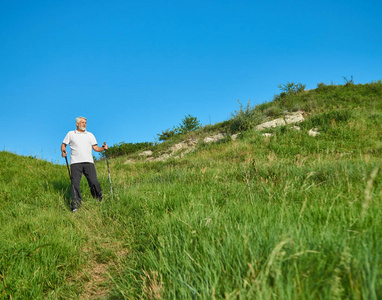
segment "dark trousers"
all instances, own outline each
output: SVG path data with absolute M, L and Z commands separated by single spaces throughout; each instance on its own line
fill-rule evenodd
M 97 198 L 100 202 L 102 199 L 102 191 L 100 185 L 98 181 L 95 167 L 93 163 L 77 163 L 71 165 L 71 210 L 81 207 L 81 196 L 80 185 L 82 174 L 84 174 L 88 182 L 90 189 L 92 197 Z

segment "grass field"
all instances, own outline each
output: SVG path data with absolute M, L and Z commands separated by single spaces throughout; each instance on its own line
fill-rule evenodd
M 236 141 L 225 140 L 211 145 L 200 144 L 197 150 L 180 159 L 161 162 L 147 162 L 125 163 L 129 157 L 121 156 L 109 160 L 113 184 L 114 198 L 110 194 L 106 163 L 103 159 L 95 164 L 105 195 L 102 204 L 92 199 L 85 180 L 81 183 L 84 201 L 80 210 L 74 214 L 69 210 L 70 184 L 66 166 L 0 151 L 0 297 L 7 299 L 293 299 L 382 299 L 382 84 L 378 82 L 364 85 L 327 86 L 320 84 L 316 90 L 282 94 L 272 102 L 261 105 L 248 112 L 237 112 L 228 125 L 232 128 L 246 127 Z M 266 138 L 252 128 L 261 120 L 284 109 L 305 111 L 308 115 L 298 131 L 285 126 L 269 130 L 274 135 Z M 321 134 L 313 138 L 307 133 L 315 127 Z

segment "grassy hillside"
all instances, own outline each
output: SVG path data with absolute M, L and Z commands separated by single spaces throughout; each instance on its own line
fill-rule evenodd
M 362 85 L 348 84 L 341 86 L 319 84 L 317 89 L 309 91 L 284 91 L 271 102 L 254 107 L 243 107 L 233 114 L 232 119 L 174 139 L 203 136 L 212 132 L 242 132 L 236 141 L 227 140 L 211 145 L 199 144 L 197 150 L 180 159 L 171 159 L 164 162 L 147 162 L 125 163 L 129 157 L 121 156 L 109 160 L 115 197 L 110 196 L 106 162 L 101 160 L 96 166 L 106 199 L 101 204 L 91 198 L 84 179 L 82 185 L 84 204 L 76 214 L 71 213 L 68 204 L 70 197 L 67 167 L 0 151 L 0 295 L 6 299 L 132 299 L 136 298 L 161 299 L 377 299 L 382 297 L 382 159 L 382 82 Z M 296 131 L 287 126 L 267 130 L 274 135 L 267 138 L 252 128 L 264 121 L 281 116 L 285 111 L 304 110 L 307 118 Z M 158 153 L 175 142 L 170 140 L 154 147 Z M 313 138 L 307 133 L 315 127 L 321 134 Z

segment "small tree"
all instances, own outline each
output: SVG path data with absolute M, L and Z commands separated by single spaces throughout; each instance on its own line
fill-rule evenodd
M 157 134 L 159 138 L 159 141 L 165 141 L 175 136 L 180 134 L 184 134 L 199 129 L 201 125 L 200 121 L 195 117 L 194 117 L 189 114 L 183 118 L 181 123 L 176 127 L 175 126 L 172 130 L 168 129 L 159 134 Z
M 179 124 L 179 127 L 177 127 L 177 131 L 182 134 L 197 130 L 200 126 L 201 125 L 199 121 L 196 117 L 194 117 L 189 114 L 182 119 L 182 123 Z
M 175 135 L 175 131 L 174 130 L 166 129 L 164 132 L 163 130 L 161 134 L 157 134 L 159 137 L 159 141 L 165 141 L 169 139 Z
M 346 78 L 348 77 L 343 76 L 343 78 L 345 81 L 345 86 L 349 86 L 354 85 L 353 75 L 352 74 L 350 79 Z
M 304 84 L 298 83 L 296 84 L 292 82 L 287 82 L 287 84 L 282 84 L 278 85 L 278 86 L 283 93 L 290 94 L 300 92 L 305 90 L 306 85 Z

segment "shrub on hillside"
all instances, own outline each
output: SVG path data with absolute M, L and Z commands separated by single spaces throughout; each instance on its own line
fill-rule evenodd
M 345 81 L 345 86 L 349 86 L 354 85 L 353 75 L 352 74 L 350 79 L 346 78 L 348 77 L 343 76 L 343 78 Z
M 262 113 L 257 107 L 253 108 L 251 106 L 249 100 L 245 107 L 244 107 L 239 100 L 239 110 L 237 110 L 233 113 L 230 115 L 232 116 L 230 124 L 230 129 L 231 133 L 234 133 L 248 130 L 259 124 L 263 119 L 264 121 L 264 117 Z
M 197 118 L 189 114 L 183 118 L 181 123 L 176 127 L 172 129 L 167 129 L 163 131 L 159 134 L 157 134 L 159 138 L 159 141 L 165 141 L 177 135 L 181 134 L 185 134 L 189 132 L 195 131 L 201 127 L 201 123 L 200 122 Z
M 165 141 L 173 137 L 174 135 L 175 137 L 175 130 L 167 129 L 163 131 L 161 132 L 163 133 L 157 134 L 159 138 L 159 141 Z
M 231 114 L 232 118 L 231 126 L 230 128 L 231 132 L 238 132 L 247 130 L 253 126 L 252 117 L 252 113 L 253 109 L 250 105 L 250 101 L 249 100 L 245 108 L 239 100 L 239 110 L 237 110 L 233 113 Z
M 292 94 L 304 91 L 306 86 L 305 84 L 297 83 L 297 84 L 292 82 L 288 82 L 285 84 L 281 84 L 276 87 L 279 87 L 282 92 L 282 93 L 287 94 Z
M 197 130 L 199 128 L 200 128 L 201 123 L 200 122 L 197 118 L 192 116 L 189 114 L 183 118 L 182 121 L 176 129 L 180 134 L 184 134 L 189 132 Z

